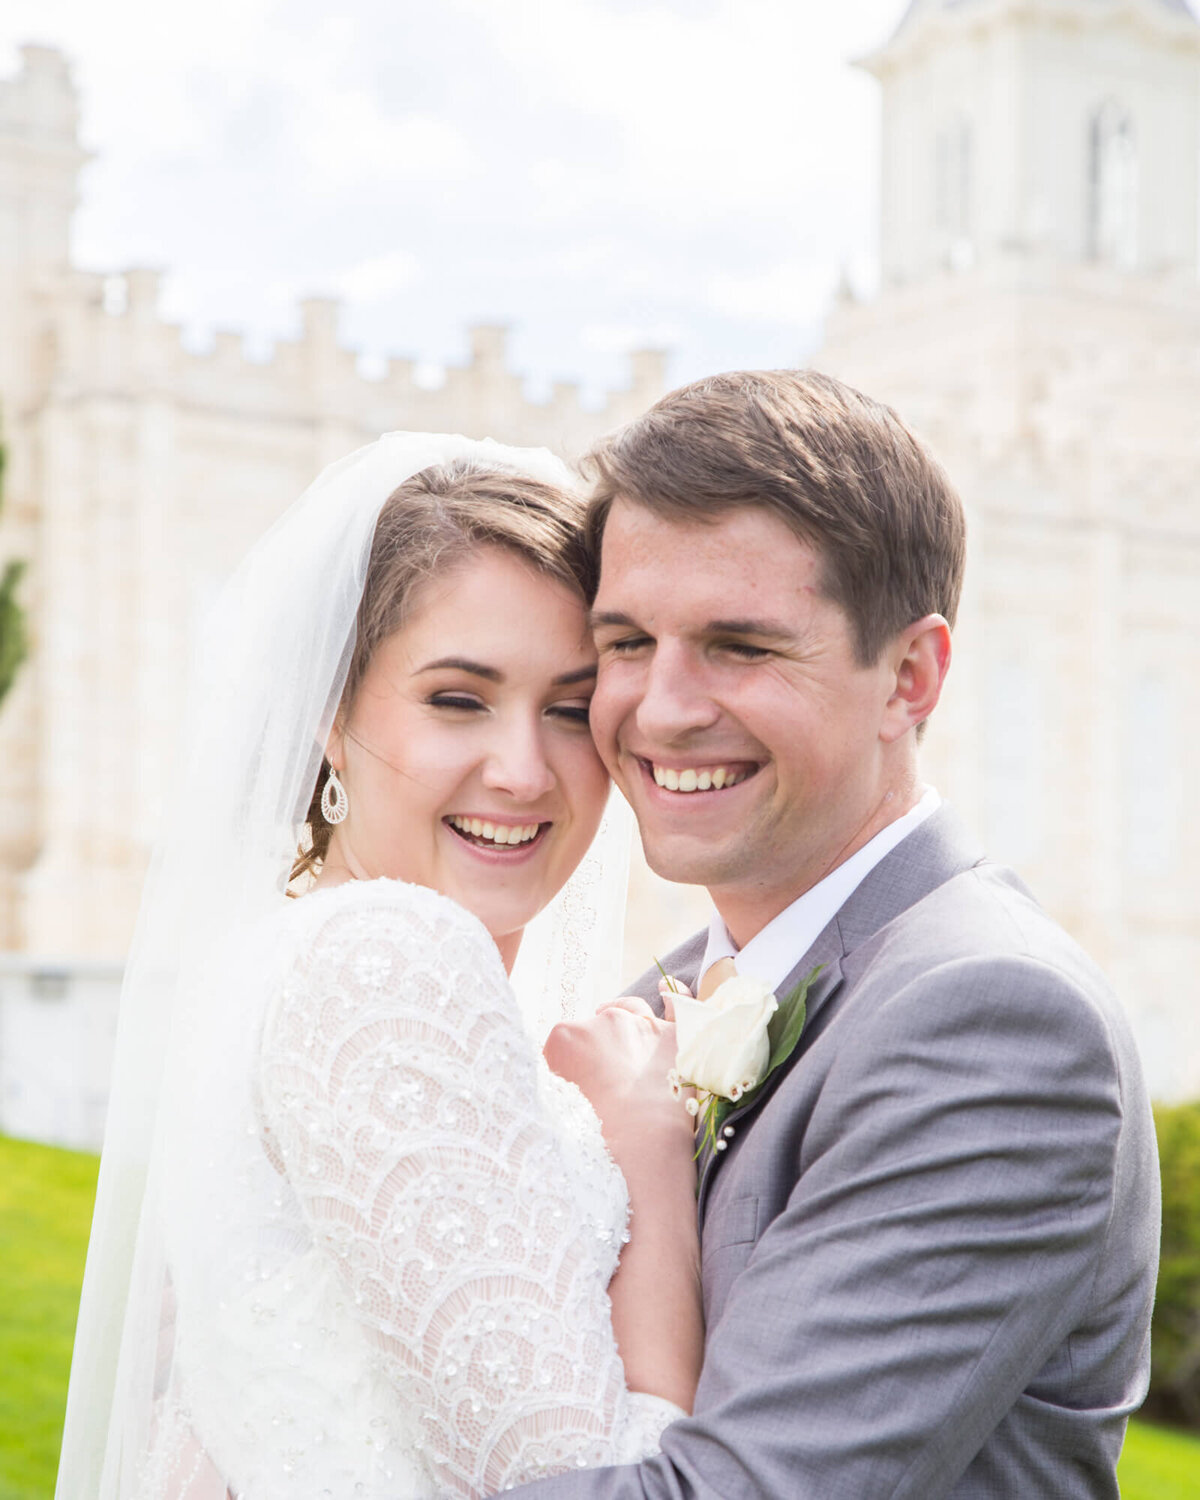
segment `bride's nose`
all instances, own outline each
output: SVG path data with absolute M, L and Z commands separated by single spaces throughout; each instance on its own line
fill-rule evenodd
M 554 787 L 556 778 L 547 758 L 543 727 L 539 716 L 514 716 L 498 724 L 482 773 L 483 784 L 490 790 L 505 792 L 519 802 L 530 803 L 543 796 Z

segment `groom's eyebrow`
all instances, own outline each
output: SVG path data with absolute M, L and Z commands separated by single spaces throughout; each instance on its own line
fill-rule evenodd
M 749 635 L 779 639 L 789 637 L 795 632 L 782 623 L 764 619 L 744 619 L 733 619 L 715 620 L 707 622 L 705 629 L 709 634 L 734 635 Z
M 766 619 L 719 619 L 707 621 L 702 628 L 702 633 L 708 635 L 749 635 L 779 640 L 789 639 L 794 636 L 794 629 L 783 623 Z M 627 628 L 641 628 L 634 618 L 623 612 L 593 610 L 589 617 L 589 624 L 593 630 L 608 626 Z

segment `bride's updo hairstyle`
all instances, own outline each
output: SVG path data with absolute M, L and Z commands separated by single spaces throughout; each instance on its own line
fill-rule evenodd
M 338 714 L 348 713 L 374 651 L 407 623 L 426 584 L 449 573 L 482 547 L 500 546 L 587 601 L 594 591 L 594 570 L 584 540 L 585 503 L 580 495 L 527 475 L 464 460 L 424 469 L 397 487 L 384 504 L 376 524 L 355 629 L 355 640 Z M 289 885 L 317 870 L 327 851 L 332 831 L 321 812 L 321 798 L 331 767 L 323 760 L 307 813 L 306 833 L 291 871 Z

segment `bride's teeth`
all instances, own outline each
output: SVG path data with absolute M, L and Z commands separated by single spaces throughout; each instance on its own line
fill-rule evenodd
M 448 820 L 451 825 L 467 835 L 482 839 L 499 846 L 517 846 L 531 841 L 537 837 L 542 825 L 536 822 L 526 825 L 512 825 L 496 824 L 459 815 L 450 815 Z
M 709 790 L 712 785 L 712 774 L 706 770 L 698 773 L 697 778 L 697 789 L 703 791 Z
M 719 789 L 723 788 L 726 783 L 727 775 L 724 768 L 717 768 L 711 774 L 711 784 L 713 788 Z
M 679 790 L 680 786 L 680 774 L 674 770 L 669 769 L 664 772 L 664 784 L 667 789 L 675 791 Z
M 692 792 L 697 789 L 698 781 L 697 771 L 690 769 L 686 769 L 679 774 L 678 782 L 679 790 L 685 792 Z
M 658 786 L 662 787 L 666 787 L 666 773 L 660 766 L 654 766 L 653 769 L 654 778 Z

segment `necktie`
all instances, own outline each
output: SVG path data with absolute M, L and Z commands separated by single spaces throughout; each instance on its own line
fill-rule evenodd
M 733 957 L 724 957 L 717 960 L 705 970 L 698 987 L 696 998 L 701 1001 L 707 1000 L 720 984 L 735 976 L 737 971 Z

